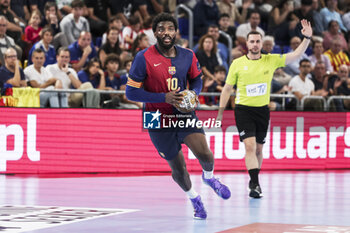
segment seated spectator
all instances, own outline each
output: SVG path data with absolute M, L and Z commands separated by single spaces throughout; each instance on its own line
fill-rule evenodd
M 325 31 L 326 29 L 323 25 L 323 20 L 322 16 L 320 12 L 321 8 L 319 2 L 319 0 L 312 0 L 312 6 L 311 4 L 312 9 L 312 13 L 313 17 L 314 25 L 312 25 L 313 27 L 313 34 L 317 36 L 322 36 L 324 30 Z
M 333 20 L 337 21 L 340 27 L 340 29 L 346 32 L 347 30 L 343 24 L 341 17 L 341 16 L 336 10 L 338 4 L 338 0 L 325 0 L 326 6 L 327 7 L 322 8 L 320 12 L 321 14 L 322 15 L 324 28 L 327 28 L 328 25 L 331 20 Z
M 283 70 L 288 74 L 292 76 L 292 77 L 299 74 L 300 70 L 299 69 L 299 65 L 301 60 L 306 59 L 308 60 L 308 57 L 306 53 L 305 53 L 298 59 L 297 59 L 293 62 L 285 66 Z M 301 39 L 300 38 L 295 36 L 290 41 L 290 50 L 287 52 L 291 52 L 293 51 L 300 45 L 301 41 Z
M 325 50 L 328 50 L 330 47 L 332 39 L 333 40 L 338 38 L 340 40 L 342 47 L 343 50 L 347 50 L 347 42 L 343 34 L 340 29 L 338 22 L 334 20 L 331 20 L 328 25 L 328 30 L 323 32 L 323 46 Z
M 150 17 L 144 21 L 143 25 L 143 29 L 140 30 L 139 34 L 141 34 L 143 33 L 147 35 L 149 41 L 149 45 L 153 45 L 157 43 L 157 39 L 155 38 L 154 33 L 152 29 L 152 27 L 153 17 Z
M 213 0 L 202 0 L 198 1 L 193 10 L 194 22 L 194 35 L 200 37 L 206 33 L 208 29 L 209 25 L 216 24 L 218 24 L 219 16 L 219 10 L 217 5 L 215 1 Z
M 99 59 L 100 59 L 102 64 L 104 65 L 104 62 L 108 54 L 114 53 L 115 54 L 121 57 L 121 60 L 124 60 L 127 53 L 122 50 L 119 45 L 119 36 L 118 38 L 119 33 L 118 29 L 113 27 L 107 30 L 107 40 L 100 48 L 98 53 Z
M 66 35 L 61 31 L 59 23 L 60 23 L 61 19 L 61 15 L 55 2 L 47 2 L 45 5 L 44 12 L 44 16 L 41 25 L 41 27 L 51 27 L 53 36 L 53 41 L 52 43 L 56 50 L 60 47 L 65 47 L 69 46 L 69 44 Z
M 245 1 L 242 6 L 242 13 L 240 13 L 234 2 L 230 0 L 220 0 L 222 1 L 217 1 L 217 5 L 219 9 L 220 14 L 227 14 L 229 18 L 229 25 L 233 27 L 235 27 L 235 23 L 241 24 L 246 22 L 247 15 L 248 11 L 248 9 L 252 3 L 252 1 Z
M 340 65 L 338 71 L 337 76 L 338 76 L 333 85 L 333 91 L 332 95 L 337 95 L 350 96 L 350 82 L 349 71 L 349 67 L 343 64 L 344 65 Z M 341 100 L 345 109 L 349 111 L 350 109 L 350 100 L 348 99 L 343 99 L 345 100 Z
M 236 30 L 236 36 L 238 43 L 238 45 L 243 46 L 241 47 L 246 48 L 246 40 L 247 36 L 250 31 L 258 31 L 262 36 L 263 38 L 265 35 L 265 33 L 263 29 L 258 26 L 260 23 L 260 13 L 257 11 L 252 11 L 250 14 L 248 22 L 243 24 L 239 25 Z
M 326 68 L 326 71 L 331 72 L 333 72 L 333 68 L 328 57 L 327 56 L 323 54 L 324 50 L 323 46 L 321 41 L 314 41 L 312 44 L 313 55 L 312 53 L 308 58 L 310 61 L 312 65 L 312 66 L 314 70 L 315 64 L 318 62 L 316 61 L 321 61 L 325 64 Z
M 39 48 L 34 50 L 32 54 L 32 58 L 33 64 L 28 66 L 24 69 L 24 73 L 26 77 L 29 82 L 31 87 L 45 89 L 49 90 L 58 89 L 62 89 L 62 82 L 58 79 L 53 77 L 51 73 L 43 66 L 45 61 L 45 52 Z M 67 93 L 46 92 L 40 91 L 40 107 L 46 107 L 48 106 L 56 108 L 62 107 L 63 109 L 68 107 Z
M 31 12 L 35 11 L 39 11 L 41 15 L 44 15 L 44 8 L 46 3 L 49 2 L 56 2 L 56 0 L 28 0 L 28 4 Z
M 82 16 L 83 14 L 83 9 L 85 5 L 83 1 L 81 0 L 73 0 L 71 5 L 72 7 L 72 13 L 69 14 L 64 17 L 60 23 L 60 27 L 62 32 L 66 35 L 68 43 L 71 44 L 75 42 L 83 31 L 90 32 L 90 27 L 88 22 L 87 19 Z
M 94 46 L 92 42 L 91 34 L 90 32 L 82 31 L 77 41 L 71 44 L 68 48 L 70 52 L 70 64 L 71 62 L 73 68 L 78 72 L 86 65 L 89 60 L 97 56 L 97 53 Z
M 282 0 L 271 10 L 268 22 L 268 29 L 267 33 L 270 35 L 273 35 L 276 40 L 276 43 L 280 45 L 288 45 L 290 39 L 294 36 L 295 30 L 298 20 L 293 17 L 292 13 L 294 10 L 294 5 L 293 1 L 289 0 Z
M 225 84 L 225 80 L 227 71 L 224 66 L 221 66 L 219 65 L 215 67 L 214 72 L 214 79 L 206 79 L 205 83 L 204 84 L 206 93 L 207 92 L 221 92 Z M 219 96 L 212 96 L 210 97 L 205 97 L 205 103 L 210 106 L 211 105 L 219 105 Z M 230 97 L 230 103 L 231 101 L 231 100 L 233 96 Z
M 125 61 L 126 64 L 124 65 L 126 69 L 126 73 L 120 77 L 117 73 L 120 64 L 120 60 L 118 58 L 115 54 L 109 54 L 106 59 L 105 63 L 106 87 L 107 90 L 125 90 L 129 72 L 131 67 L 132 59 L 129 59 Z M 125 94 L 112 94 L 108 96 L 104 96 L 105 100 L 104 102 L 106 107 L 113 108 L 124 108 L 133 109 L 142 108 L 142 103 L 131 101 L 126 98 Z
M 282 85 L 277 81 L 274 79 L 272 79 L 271 86 L 271 93 L 274 94 L 285 94 L 292 90 L 291 89 L 288 85 Z M 280 98 L 274 98 L 272 96 L 270 102 L 268 106 L 271 112 L 272 111 L 278 111 L 282 110 L 282 99 Z
M 101 65 L 99 59 L 97 58 L 92 58 L 88 63 L 85 68 L 78 72 L 78 77 L 82 84 L 83 83 L 90 82 L 95 89 L 99 89 L 104 90 L 106 86 L 106 82 L 104 73 L 102 69 L 101 70 Z
M 4 57 L 4 55 L 7 49 L 11 47 L 16 49 L 17 54 L 19 60 L 22 56 L 22 50 L 19 46 L 15 44 L 14 40 L 10 37 L 6 35 L 7 28 L 8 22 L 5 16 L 1 15 L 0 16 L 0 61 L 1 65 L 5 64 Z
M 140 51 L 149 47 L 150 46 L 148 36 L 146 34 L 142 33 L 143 34 L 139 34 L 135 40 L 133 46 L 131 50 L 132 56 L 135 56 Z
M 50 27 L 45 27 L 40 33 L 42 40 L 41 40 L 32 46 L 31 50 L 29 51 L 28 64 L 29 65 L 31 65 L 33 63 L 31 57 L 32 59 L 32 54 L 34 50 L 39 49 L 41 49 L 44 53 L 45 55 L 44 66 L 46 66 L 50 64 L 55 64 L 56 62 L 56 52 L 54 47 L 51 43 L 53 39 L 52 31 Z
M 81 90 L 92 90 L 85 93 L 85 97 L 83 93 L 74 93 L 69 95 L 68 100 L 68 105 L 71 107 L 79 107 L 83 104 L 83 107 L 92 107 L 94 108 L 99 107 L 99 103 L 100 99 L 99 94 L 94 91 L 92 91 L 93 87 L 91 83 L 89 82 L 82 84 L 78 78 L 77 74 L 73 68 L 69 68 L 70 57 L 70 53 L 68 48 L 63 47 L 58 50 L 56 58 L 57 62 L 56 64 L 49 65 L 45 68 L 52 74 L 52 76 L 57 78 L 61 80 L 63 89 L 68 89 L 75 88 Z
M 107 22 L 108 22 L 108 18 L 107 9 L 110 8 L 109 2 L 105 0 L 83 0 L 87 7 L 84 7 L 85 12 L 84 17 L 88 20 L 91 32 L 94 38 L 99 37 L 101 37 L 108 27 Z
M 0 15 L 3 15 L 7 20 L 8 21 L 7 26 L 7 35 L 14 39 L 14 40 L 16 44 L 20 44 L 22 35 L 23 33 L 22 29 L 16 21 L 14 16 L 11 11 L 10 6 L 10 1 L 6 0 L 1 0 L 0 3 Z
M 41 15 L 39 11 L 33 11 L 29 20 L 28 25 L 25 29 L 25 41 L 32 45 L 39 41 L 40 39 L 40 31 L 43 29 L 38 25 L 40 25 L 41 19 Z
M 122 39 L 123 41 L 122 35 L 123 25 L 122 20 L 118 17 L 113 16 L 113 17 L 110 18 L 108 28 L 114 28 L 118 29 L 119 33 L 118 35 L 119 45 L 124 50 L 123 43 Z M 107 32 L 105 32 L 102 37 L 102 44 L 105 44 L 107 41 Z M 107 30 L 108 32 L 108 29 Z
M 4 84 L 6 83 L 11 85 L 14 87 L 25 87 L 27 86 L 24 73 L 22 69 L 20 68 L 19 61 L 17 58 L 17 53 L 15 49 L 13 48 L 8 48 L 4 54 L 5 65 L 4 63 L 4 65 L 0 67 L 0 82 Z
M 204 77 L 204 79 L 215 80 L 214 75 L 214 71 L 216 66 L 219 65 L 218 58 L 216 55 L 217 49 L 216 45 L 215 40 L 211 35 L 206 34 L 200 38 L 198 50 L 196 53 L 196 58 L 197 56 L 200 66 L 201 66 Z
M 225 13 L 226 14 L 221 14 L 219 18 L 219 29 L 223 32 L 227 33 L 230 37 L 232 40 L 232 47 L 236 46 L 235 45 L 236 37 L 235 32 L 236 34 L 236 29 L 235 27 L 230 25 L 229 16 L 229 15 Z M 218 40 L 218 41 L 224 44 L 225 44 L 226 47 L 228 47 L 228 40 L 223 36 L 221 34 Z
M 305 59 L 304 59 L 300 61 L 299 67 L 300 73 L 292 78 L 289 84 L 290 89 L 293 94 L 300 100 L 304 99 L 303 98 L 303 97 L 308 96 L 315 95 L 315 86 L 313 82 L 307 77 L 310 74 L 311 70 L 311 64 L 309 60 Z M 323 109 L 323 102 L 317 99 L 306 99 L 304 103 L 304 108 L 305 110 L 309 110 L 322 111 Z M 322 96 L 324 96 L 328 95 L 328 91 L 324 91 Z
M 124 28 L 122 32 L 123 43 L 123 47 L 127 50 L 131 50 L 133 44 L 140 30 L 141 26 L 139 18 L 135 16 L 134 16 L 129 19 L 129 21 L 130 25 L 125 27 Z
M 350 66 L 350 63 L 349 58 L 346 53 L 342 50 L 341 40 L 338 38 L 331 40 L 331 45 L 330 49 L 323 53 L 329 58 L 329 59 L 333 67 L 334 72 L 335 71 L 338 71 L 338 69 L 341 64 L 346 64 L 344 65 Z

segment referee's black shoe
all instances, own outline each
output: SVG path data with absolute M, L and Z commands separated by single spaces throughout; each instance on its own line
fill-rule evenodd
M 261 188 L 259 185 L 255 184 L 250 181 L 249 184 L 249 196 L 253 198 L 259 198 L 263 197 L 262 193 Z

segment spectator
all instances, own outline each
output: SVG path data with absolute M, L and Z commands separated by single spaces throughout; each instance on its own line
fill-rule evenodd
M 309 60 L 305 59 L 304 59 L 300 61 L 299 70 L 300 68 L 300 73 L 292 78 L 289 84 L 290 89 L 293 94 L 300 100 L 301 100 L 306 96 L 315 95 L 315 87 L 313 82 L 308 78 L 306 77 L 310 74 L 311 70 L 311 64 Z M 309 110 L 322 111 L 323 110 L 322 101 L 321 101 L 317 99 L 306 99 L 304 103 L 304 108 L 305 110 Z M 329 93 L 324 92 L 324 95 L 327 95 Z
M 224 13 L 225 14 L 221 14 L 219 18 L 219 28 L 221 31 L 226 33 L 231 37 L 232 41 L 232 45 L 233 47 L 236 40 L 236 37 L 235 32 L 236 34 L 236 29 L 234 26 L 230 26 L 230 19 L 228 14 Z M 225 36 L 220 35 L 218 41 L 222 43 L 227 47 L 228 47 L 228 42 Z
M 60 47 L 65 47 L 69 46 L 69 44 L 66 36 L 61 30 L 59 24 L 60 19 L 61 21 L 61 15 L 55 2 L 47 2 L 45 5 L 44 12 L 45 14 L 42 21 L 41 26 L 42 27 L 51 27 L 53 35 L 53 41 L 52 43 L 56 50 Z
M 28 0 L 28 3 L 30 7 L 30 11 L 32 12 L 35 11 L 39 11 L 41 15 L 44 15 L 44 8 L 46 3 L 49 2 L 54 2 L 57 0 Z
M 25 79 L 25 76 L 22 69 L 20 68 L 19 61 L 17 58 L 17 53 L 15 49 L 13 48 L 8 48 L 4 54 L 5 65 L 1 66 L 0 69 L 0 82 L 5 84 L 6 83 L 11 85 L 14 87 L 23 87 L 27 86 Z
M 120 58 L 123 60 L 124 60 L 127 53 L 122 50 L 119 46 L 119 36 L 118 38 L 119 33 L 118 29 L 114 27 L 107 29 L 107 42 L 103 44 L 99 50 L 98 55 L 99 53 L 99 59 L 100 59 L 102 64 L 104 65 L 104 62 L 108 54 L 114 53 L 115 54 L 122 57 Z
M 337 38 L 340 40 L 342 47 L 343 50 L 347 50 L 347 42 L 343 34 L 340 29 L 338 22 L 334 20 L 331 20 L 328 25 L 328 30 L 323 32 L 323 46 L 325 50 L 328 50 L 330 47 L 332 39 L 333 40 Z
M 77 41 L 71 44 L 68 48 L 70 52 L 70 62 L 72 65 L 73 69 L 74 69 L 78 72 L 86 65 L 89 60 L 97 56 L 97 53 L 94 46 L 92 42 L 91 34 L 90 32 L 82 31 Z
M 10 9 L 19 17 L 21 22 L 24 22 L 29 20 L 30 16 L 30 12 L 28 8 L 28 0 L 11 0 L 10 5 Z
M 134 16 L 129 19 L 130 25 L 131 26 L 128 26 L 124 27 L 123 32 L 122 30 L 123 45 L 126 50 L 131 50 L 132 45 L 137 36 L 139 32 L 141 27 L 140 20 L 135 16 Z
M 341 40 L 338 38 L 331 40 L 331 46 L 329 50 L 328 50 L 324 53 L 329 59 L 333 67 L 334 72 L 335 71 L 338 71 L 338 69 L 341 64 L 346 64 L 344 65 L 350 66 L 350 64 L 349 59 L 347 55 L 342 49 Z
M 27 41 L 31 46 L 40 40 L 40 31 L 43 29 L 38 25 L 40 25 L 41 19 L 41 15 L 39 11 L 33 11 L 29 20 L 28 25 L 25 29 L 25 41 Z
M 229 25 L 233 27 L 237 24 L 234 23 L 241 24 L 246 22 L 246 21 L 248 10 L 248 9 L 252 3 L 252 0 L 246 1 L 243 3 L 242 8 L 242 13 L 240 13 L 234 2 L 235 1 L 227 0 L 222 0 L 217 2 L 217 5 L 219 9 L 220 14 L 227 14 L 229 18 Z
M 145 0 L 135 0 L 133 1 L 134 5 L 134 8 L 139 11 L 141 16 L 142 16 L 142 23 L 150 17 L 163 12 L 164 9 L 162 4 L 161 1 L 162 0 L 151 0 L 153 1 Z
M 107 9 L 110 8 L 108 1 L 102 0 L 84 0 L 84 1 L 86 5 L 86 9 L 84 6 L 84 10 L 86 10 L 85 15 L 86 19 L 88 20 L 91 32 L 94 38 L 99 37 L 101 37 L 108 27 L 107 23 L 108 21 Z
M 271 10 L 268 22 L 268 34 L 273 35 L 275 39 L 277 44 L 282 45 L 287 45 L 290 40 L 294 35 L 296 26 L 298 22 L 297 19 L 293 18 L 292 12 L 294 11 L 294 5 L 293 1 L 289 0 L 282 0 Z
M 53 41 L 52 31 L 50 27 L 45 27 L 40 33 L 42 40 L 41 40 L 32 46 L 31 50 L 29 51 L 28 64 L 29 65 L 31 65 L 33 63 L 31 57 L 32 59 L 32 54 L 34 50 L 39 49 L 41 49 L 44 53 L 45 54 L 44 65 L 45 67 L 50 64 L 55 64 L 56 62 L 56 51 L 53 45 L 51 45 L 52 39 Z
M 133 2 L 129 0 L 121 0 L 117 1 L 113 0 L 109 0 L 109 2 L 111 5 L 111 14 L 121 19 L 123 25 L 128 26 L 129 26 L 129 22 L 128 19 L 134 14 L 133 7 Z
M 0 59 L 1 65 L 5 64 L 4 58 L 4 54 L 8 48 L 12 47 L 16 49 L 18 56 L 19 60 L 22 56 L 22 49 L 18 46 L 17 46 L 12 38 L 6 35 L 7 28 L 8 22 L 5 16 L 1 15 L 0 16 Z
M 301 7 L 294 10 L 292 14 L 294 15 L 292 17 L 296 19 L 298 22 L 298 23 L 295 30 L 295 35 L 296 35 L 301 38 L 303 38 L 303 36 L 301 33 L 301 29 L 302 27 L 300 21 L 303 19 L 305 19 L 311 23 L 311 25 L 314 25 L 313 15 L 312 6 L 312 0 L 301 0 Z
M 132 59 L 125 60 L 126 73 L 120 77 L 117 73 L 120 64 L 120 60 L 118 58 L 115 54 L 111 54 L 107 56 L 105 63 L 106 87 L 107 90 L 125 90 L 129 72 L 131 67 Z M 106 99 L 105 103 L 113 108 L 117 107 L 120 108 L 124 108 L 133 109 L 142 108 L 142 103 L 131 101 L 126 98 L 125 94 L 111 94 L 109 97 L 110 100 Z
M 312 0 L 312 12 L 314 24 L 313 26 L 312 24 L 313 28 L 313 34 L 317 36 L 322 36 L 324 30 L 325 31 L 326 29 L 323 25 L 323 20 L 322 16 L 320 12 L 321 8 L 319 5 L 319 0 Z
M 49 65 L 45 68 L 53 75 L 51 76 L 56 77 L 61 80 L 63 89 L 67 89 L 74 88 L 81 90 L 92 90 L 93 88 L 92 84 L 89 82 L 82 84 L 78 78 L 77 74 L 73 68 L 69 68 L 70 57 L 70 53 L 68 48 L 63 47 L 58 50 L 56 58 L 58 63 Z M 94 91 L 89 91 L 85 93 L 85 98 L 83 93 L 74 93 L 69 95 L 68 100 L 68 105 L 71 107 L 79 107 L 83 104 L 83 107 L 98 107 L 100 99 L 99 94 Z
M 246 47 L 246 40 L 247 36 L 250 31 L 258 31 L 263 36 L 265 36 L 265 33 L 263 29 L 258 26 L 260 23 L 260 13 L 257 11 L 252 11 L 249 17 L 249 21 L 246 23 L 242 24 L 238 26 L 236 32 L 236 36 L 238 43 L 244 47 Z
M 349 67 L 343 64 L 344 65 L 340 65 L 338 71 L 338 79 L 334 82 L 333 87 L 333 95 L 337 95 L 350 96 L 350 84 L 349 71 Z M 350 100 L 346 99 L 344 99 L 343 101 L 342 99 L 343 106 L 344 106 L 346 110 L 350 110 Z
M 45 54 L 42 49 L 38 48 L 33 51 L 31 60 L 33 60 L 33 64 L 28 66 L 24 69 L 24 73 L 26 77 L 29 82 L 31 87 L 45 89 L 49 90 L 58 89 L 62 89 L 62 84 L 60 80 L 53 77 L 51 73 L 43 66 L 45 61 Z M 48 106 L 57 108 L 61 107 L 66 109 L 68 106 L 67 93 L 47 92 L 40 92 L 40 107 L 46 107 Z
M 139 34 L 143 34 L 142 33 L 146 34 L 149 40 L 149 44 L 152 45 L 156 44 L 157 40 L 154 35 L 152 28 L 153 17 L 150 17 L 144 21 L 143 25 L 143 29 L 140 30 Z
M 71 44 L 75 42 L 83 31 L 90 32 L 90 28 L 87 19 L 82 16 L 83 14 L 83 9 L 85 5 L 83 1 L 81 0 L 73 0 L 72 3 L 72 13 L 69 14 L 64 17 L 60 23 L 60 26 L 61 30 L 66 36 L 69 44 Z
M 217 50 L 217 48 L 215 40 L 212 35 L 206 34 L 200 38 L 199 43 L 198 51 L 196 52 L 196 56 L 202 69 L 203 75 L 204 75 L 204 79 L 215 80 L 214 75 L 214 70 L 217 65 L 219 65 L 218 58 L 216 54 Z
M 298 75 L 298 74 L 300 71 L 299 67 L 300 61 L 304 59 L 308 59 L 308 57 L 306 53 L 304 53 L 300 58 L 289 64 L 285 66 L 284 71 L 285 72 L 293 77 L 293 76 Z M 291 52 L 293 51 L 300 45 L 301 41 L 301 40 L 299 37 L 295 36 L 290 41 L 290 50 L 287 52 Z
M 134 58 L 136 54 L 140 51 L 149 47 L 150 46 L 148 36 L 146 34 L 142 33 L 143 34 L 139 34 L 135 40 L 133 46 L 131 50 L 132 55 Z
M 106 86 L 106 82 L 104 73 L 102 69 L 101 68 L 101 64 L 98 58 L 92 58 L 88 63 L 84 69 L 78 72 L 78 77 L 82 84 L 83 83 L 89 82 L 92 84 L 93 88 L 98 89 L 104 90 Z
M 209 25 L 213 25 L 213 24 L 217 25 L 219 18 L 219 9 L 214 0 L 201 0 L 199 1 L 198 1 L 193 10 L 194 22 L 194 34 L 199 37 L 203 35 L 207 32 Z
M 15 18 L 11 12 L 10 9 L 10 0 L 0 0 L 0 15 L 3 15 L 7 20 L 8 21 L 7 26 L 7 35 L 14 39 L 14 40 L 16 44 L 20 42 L 22 34 L 22 28 L 15 22 Z
M 323 54 L 324 50 L 323 45 L 321 41 L 314 41 L 312 45 L 312 48 L 313 54 L 311 54 L 308 58 L 310 61 L 312 65 L 312 66 L 314 70 L 315 65 L 318 61 L 322 61 L 325 65 L 326 69 L 326 71 L 331 72 L 333 72 L 333 68 L 328 57 L 327 56 Z
M 114 28 L 118 29 L 119 33 L 118 36 L 119 46 L 123 49 L 124 49 L 123 44 L 122 32 L 123 28 L 123 24 L 121 18 L 113 16 L 114 17 L 111 17 L 109 21 L 109 25 L 108 28 Z M 102 44 L 105 44 L 107 41 L 107 33 L 106 31 L 103 35 L 102 40 Z
M 320 12 L 322 16 L 323 20 L 323 24 L 324 28 L 327 28 L 328 25 L 331 20 L 333 20 L 337 21 L 340 27 L 340 29 L 346 32 L 347 32 L 347 30 L 342 21 L 341 16 L 336 10 L 338 2 L 337 0 L 325 0 L 326 4 L 326 7 L 322 8 Z
M 227 71 L 224 66 L 221 66 L 219 65 L 215 67 L 214 72 L 214 79 L 210 80 L 207 79 L 205 85 L 207 90 L 205 91 L 210 92 L 221 92 L 225 84 L 225 80 Z M 206 102 L 207 105 L 214 105 L 218 106 L 219 102 L 219 97 L 217 96 L 212 96 L 210 97 L 206 97 L 206 99 L 209 99 Z M 231 95 L 230 100 L 233 99 Z

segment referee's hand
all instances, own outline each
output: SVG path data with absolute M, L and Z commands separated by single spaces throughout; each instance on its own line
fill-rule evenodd
M 178 104 L 180 104 L 183 100 L 183 94 L 181 93 L 177 93 L 181 90 L 180 89 L 179 87 L 177 90 L 166 93 L 165 98 L 165 102 L 173 105 Z

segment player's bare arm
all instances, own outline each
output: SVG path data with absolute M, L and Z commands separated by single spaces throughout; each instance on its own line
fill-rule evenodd
M 311 23 L 308 21 L 304 19 L 302 20 L 301 21 L 302 28 L 301 32 L 304 37 L 303 41 L 302 42 L 295 51 L 286 54 L 286 59 L 285 63 L 286 65 L 291 63 L 297 59 L 304 54 L 310 42 L 310 39 L 312 35 L 312 30 Z

